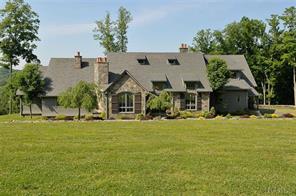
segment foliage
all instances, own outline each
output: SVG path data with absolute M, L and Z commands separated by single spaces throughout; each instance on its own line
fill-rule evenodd
M 12 74 L 12 80 L 6 80 L 6 83 L 2 86 L 0 86 L 0 115 L 7 114 L 9 113 L 10 101 L 11 100 L 12 102 L 11 107 L 12 105 L 11 112 L 11 113 L 15 113 L 19 112 L 19 102 L 20 104 L 19 98 L 16 94 L 18 88 L 17 79 L 17 72 Z M 13 99 L 10 99 L 11 98 Z
M 27 4 L 22 0 L 9 0 L 6 4 L 4 8 L 0 10 L 1 21 L 0 24 L 0 49 L 6 60 L 13 65 L 18 65 L 19 61 L 18 57 L 22 57 L 24 59 L 28 62 L 30 62 L 37 59 L 37 56 L 33 54 L 33 50 L 37 47 L 34 42 L 39 40 L 38 35 L 37 37 L 40 22 L 37 15 L 31 8 L 29 4 Z
M 39 62 L 38 58 L 33 52 L 37 46 L 34 42 L 39 41 L 38 35 L 37 37 L 40 22 L 37 15 L 31 8 L 29 4 L 27 4 L 22 0 L 10 0 L 6 2 L 6 3 L 4 8 L 0 10 L 0 52 L 1 56 L 0 61 L 0 65 L 6 68 L 10 68 L 10 75 L 12 75 L 12 67 L 19 64 L 20 58 L 24 59 L 27 63 L 34 61 Z M 10 109 L 9 113 L 11 113 L 13 100 L 10 96 Z
M 93 109 L 95 109 L 97 105 L 97 101 L 95 89 L 95 85 L 93 84 L 82 81 L 80 81 L 77 85 L 66 90 L 65 92 L 61 93 L 59 97 L 58 96 L 58 101 L 60 105 L 65 107 L 66 108 L 78 108 L 78 120 L 80 120 L 81 114 L 81 108 L 83 108 L 89 111 L 89 112 Z
M 143 120 L 145 116 L 143 116 L 145 115 L 141 113 L 136 115 L 136 120 Z
M 293 114 L 289 113 L 286 113 L 281 116 L 284 118 L 294 118 L 295 116 Z
M 86 122 L 87 121 L 91 121 L 95 119 L 94 118 L 93 114 L 86 114 L 85 117 Z
M 207 66 L 207 72 L 211 87 L 215 91 L 222 89 L 228 81 L 230 77 L 230 71 L 228 70 L 226 62 L 223 60 L 218 58 L 214 58 L 210 60 Z
M 162 91 L 159 95 L 155 95 L 151 94 L 147 102 L 147 108 L 151 110 L 151 111 L 164 112 L 172 107 L 172 103 L 171 102 L 172 98 L 170 94 L 168 92 L 164 91 Z
M 293 98 L 296 99 L 296 88 L 294 89 L 295 95 L 293 96 L 293 68 L 296 66 L 296 27 L 296 8 L 293 6 L 285 9 L 283 15 L 271 15 L 271 17 L 267 19 L 267 24 L 260 20 L 243 17 L 240 21 L 231 23 L 225 26 L 225 27 L 222 31 L 207 29 L 198 31 L 196 35 L 193 39 L 193 50 L 213 54 L 243 54 L 246 58 L 258 85 L 258 89 L 263 93 L 262 100 L 265 105 L 266 101 L 270 104 L 274 103 L 279 104 L 293 104 Z M 284 86 L 287 88 L 282 88 Z
M 105 112 L 101 112 L 99 115 L 99 119 L 104 120 L 108 117 L 107 116 Z
M 132 20 L 131 14 L 128 10 L 123 7 L 120 7 L 118 11 L 118 20 L 115 22 L 111 20 L 111 16 L 109 12 L 107 12 L 107 13 L 104 20 L 102 20 L 96 21 L 96 27 L 94 30 L 94 39 L 99 41 L 99 44 L 105 49 L 105 53 L 112 52 L 126 52 L 127 50 L 127 45 L 128 41 L 127 34 L 128 25 Z
M 127 52 L 127 48 L 128 40 L 127 34 L 128 24 L 132 21 L 132 17 L 130 12 L 125 8 L 124 7 L 120 7 L 118 12 L 119 12 L 118 16 L 117 25 L 116 31 L 117 45 L 118 51 L 123 52 Z
M 23 102 L 28 105 L 29 105 L 30 109 L 30 115 L 32 118 L 32 109 L 31 107 L 34 100 L 44 93 L 45 83 L 40 70 L 39 69 L 40 65 L 36 64 L 26 64 L 24 69 L 20 72 L 17 75 L 17 84 L 18 90 L 19 90 L 23 93 L 22 98 Z
M 187 110 L 183 111 L 180 111 L 180 118 L 185 119 L 190 118 L 194 118 L 194 114 L 190 111 L 185 111 Z
M 191 48 L 191 50 L 195 52 L 199 51 L 205 53 L 205 54 L 209 54 L 216 50 L 216 40 L 213 32 L 209 29 L 204 29 L 206 30 L 201 30 L 197 32 L 195 37 L 193 39 L 193 45 Z
M 66 120 L 66 117 L 68 116 L 61 114 L 59 114 L 55 116 L 55 120 Z
M 271 114 L 271 117 L 274 118 L 279 118 L 279 115 L 274 113 L 275 114 Z
M 265 113 L 264 116 L 264 118 L 272 118 L 272 114 Z
M 232 118 L 232 116 L 229 112 L 225 117 L 225 118 L 230 119 Z

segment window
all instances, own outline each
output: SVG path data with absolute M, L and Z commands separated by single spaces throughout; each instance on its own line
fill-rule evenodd
M 165 82 L 153 82 L 153 89 L 159 91 L 163 90 L 163 89 L 167 88 L 167 83 Z
M 191 94 L 186 94 L 186 109 L 189 110 L 196 110 L 196 103 L 197 99 L 196 94 L 189 93 Z
M 172 65 L 179 65 L 179 63 L 177 59 L 168 59 L 168 63 Z
M 196 89 L 197 83 L 195 82 L 186 82 L 186 88 L 190 90 L 195 90 Z
M 132 93 L 123 93 L 118 96 L 119 112 L 122 113 L 132 113 L 134 110 L 134 97 Z
M 141 65 L 149 65 L 148 59 L 147 58 L 143 58 L 141 59 L 137 59 L 138 63 Z
M 241 79 L 241 72 L 239 71 L 231 71 L 231 73 L 230 78 L 235 79 Z

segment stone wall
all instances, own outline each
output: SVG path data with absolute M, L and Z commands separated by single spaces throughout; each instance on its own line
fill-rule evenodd
M 116 118 L 120 117 L 135 118 L 137 114 L 133 113 L 123 113 L 113 114 L 112 111 L 112 95 L 116 95 L 121 93 L 124 92 L 129 92 L 134 94 L 141 93 L 142 101 L 141 99 L 142 105 L 141 103 L 142 108 L 142 112 L 143 114 L 145 113 L 146 103 L 146 94 L 145 90 L 134 81 L 130 76 L 126 74 L 115 84 L 113 85 L 108 93 L 108 98 L 107 96 L 108 104 L 108 111 L 107 111 L 109 119 L 110 118 Z
M 201 92 L 201 97 L 202 101 L 201 99 L 202 107 L 202 111 L 209 111 L 210 109 L 210 93 L 208 92 L 203 92 L 202 94 Z

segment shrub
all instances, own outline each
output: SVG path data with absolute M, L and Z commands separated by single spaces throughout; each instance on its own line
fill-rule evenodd
M 42 120 L 49 120 L 49 117 L 47 116 L 42 116 Z
M 219 115 L 214 118 L 217 120 L 224 120 L 225 118 L 223 116 Z
M 257 119 L 257 116 L 253 115 L 251 115 L 250 118 L 253 119 Z
M 188 111 L 181 111 L 180 113 L 180 117 L 184 119 L 190 118 L 194 118 L 192 117 L 194 116 L 192 112 Z
M 210 113 L 212 116 L 216 116 L 216 111 L 214 107 L 211 107 L 210 112 Z
M 73 117 L 64 115 L 62 114 L 60 114 L 56 116 L 55 119 L 56 120 L 73 120 Z
M 77 120 L 78 120 L 78 115 L 74 116 L 74 119 Z M 81 119 L 85 118 L 85 115 L 81 115 L 80 117 Z
M 176 119 L 180 117 L 180 112 L 175 112 L 171 114 L 169 114 L 167 115 L 167 119 Z
M 143 116 L 145 115 L 141 113 L 136 115 L 136 120 L 143 120 L 145 116 Z
M 225 117 L 225 118 L 230 119 L 232 118 L 232 116 L 229 112 Z
M 196 118 L 199 120 L 205 120 L 207 118 L 205 118 L 201 116 L 202 117 Z
M 249 118 L 251 117 L 247 114 L 243 115 L 241 115 L 240 118 Z
M 99 119 L 101 120 L 105 120 L 106 118 L 107 117 L 105 112 L 101 112 L 99 115 Z
M 122 114 L 124 115 L 119 115 L 118 114 L 117 119 L 124 120 L 134 120 L 134 118 L 132 118 L 129 116 Z
M 264 118 L 272 118 L 272 114 L 265 113 L 264 116 Z
M 271 114 L 271 117 L 274 118 L 279 118 L 279 115 L 277 114 Z
M 91 114 L 87 114 L 86 116 L 85 114 L 85 119 L 86 121 L 90 121 L 94 120 L 94 116 Z
M 289 113 L 286 113 L 281 116 L 284 118 L 294 118 L 295 116 L 293 114 Z

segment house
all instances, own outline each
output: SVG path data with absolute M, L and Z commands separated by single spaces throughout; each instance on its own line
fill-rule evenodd
M 64 91 L 73 86 L 81 80 L 98 84 L 104 93 L 104 97 L 99 103 L 99 111 L 107 114 L 108 118 L 116 118 L 118 114 L 133 118 L 137 114 L 141 113 L 145 114 L 147 99 L 151 93 L 158 93 L 161 91 L 167 91 L 171 93 L 173 108 L 181 110 L 201 111 L 209 111 L 211 102 L 211 97 L 212 89 L 209 81 L 207 77 L 207 64 L 210 59 L 217 57 L 225 60 L 232 73 L 232 77 L 221 93 L 221 97 L 219 102 L 215 106 L 218 111 L 229 112 L 241 111 L 249 108 L 252 104 L 254 99 L 258 94 L 255 89 L 257 85 L 246 61 L 244 55 L 205 55 L 201 53 L 190 53 L 186 44 L 182 44 L 178 53 L 150 53 L 146 52 L 116 53 L 109 53 L 107 57 L 91 58 L 82 58 L 79 52 L 74 58 L 51 58 L 49 65 L 41 68 L 42 72 L 47 84 L 46 92 L 42 97 L 36 98 L 33 108 L 33 114 L 45 116 L 55 116 L 58 114 L 73 116 L 77 115 L 77 109 L 66 109 L 59 105 L 56 98 Z M 22 105 L 20 114 L 25 115 L 29 114 L 29 110 L 27 106 Z

